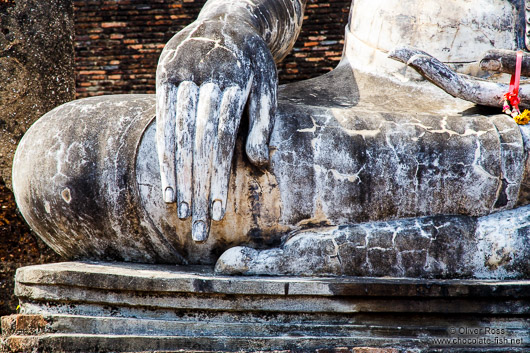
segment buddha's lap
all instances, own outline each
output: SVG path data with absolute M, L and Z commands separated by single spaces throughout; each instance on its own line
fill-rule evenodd
M 189 221 L 177 220 L 175 205 L 167 205 L 162 201 L 154 136 L 154 97 L 129 95 L 93 98 L 69 103 L 47 114 L 27 133 L 15 158 L 14 187 L 21 210 L 32 227 L 58 252 L 72 257 L 161 262 L 180 262 L 182 255 L 191 261 L 211 263 L 220 252 L 234 244 L 251 242 L 275 244 L 285 232 L 301 226 L 354 224 L 360 222 L 440 214 L 482 215 L 516 205 L 524 169 L 525 155 L 518 127 L 506 116 L 447 117 L 366 111 L 358 107 L 338 109 L 291 104 L 281 104 L 271 141 L 271 164 L 268 172 L 258 171 L 249 166 L 239 145 L 232 177 L 227 215 L 223 221 L 213 223 L 211 239 L 200 247 L 191 241 Z M 503 163 L 509 156 L 511 164 Z

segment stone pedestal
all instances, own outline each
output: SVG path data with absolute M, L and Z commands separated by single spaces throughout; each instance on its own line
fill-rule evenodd
M 432 351 L 455 352 L 528 352 L 530 348 L 530 281 L 422 280 L 395 278 L 238 277 L 214 275 L 210 267 L 185 267 L 115 263 L 68 262 L 56 264 L 33 266 L 19 269 L 16 276 L 16 294 L 20 300 L 20 314 L 2 318 L 3 346 L 4 351 L 74 352 L 123 352 L 192 350 L 209 351 L 247 351 L 270 350 L 312 351 L 323 349 L 345 352 L 417 352 Z M 362 350 L 358 347 L 372 347 L 372 350 Z

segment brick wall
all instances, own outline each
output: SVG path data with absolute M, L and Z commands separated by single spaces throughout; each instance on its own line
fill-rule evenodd
M 74 0 L 75 11 L 76 51 L 76 77 L 78 98 L 106 94 L 133 93 L 154 93 L 155 80 L 154 76 L 158 57 L 165 43 L 177 32 L 196 18 L 205 0 Z M 313 77 L 329 71 L 336 66 L 341 57 L 345 25 L 347 22 L 350 0 L 308 0 L 303 29 L 293 51 L 279 66 L 279 74 L 281 82 L 286 82 Z
M 292 53 L 283 60 L 279 66 L 279 74 L 280 82 L 283 83 L 315 77 L 330 71 L 337 65 L 342 55 L 342 51 L 344 42 L 344 33 L 348 18 L 350 8 L 351 0 L 309 0 L 307 4 L 302 31 L 293 49 Z

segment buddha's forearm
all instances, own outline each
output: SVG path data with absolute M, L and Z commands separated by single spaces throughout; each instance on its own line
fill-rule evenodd
M 260 34 L 267 44 L 276 62 L 278 62 L 289 53 L 297 38 L 301 28 L 305 6 L 307 0 L 209 0 L 203 8 L 199 16 L 199 20 L 202 20 L 225 17 L 229 20 L 232 19 L 253 26 Z

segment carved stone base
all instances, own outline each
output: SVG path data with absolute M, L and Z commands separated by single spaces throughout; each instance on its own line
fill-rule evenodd
M 2 319 L 3 347 L 4 351 L 29 352 L 127 352 L 197 350 L 204 351 L 247 351 L 270 350 L 312 351 L 323 349 L 343 352 L 423 352 L 427 351 L 460 352 L 529 352 L 530 345 L 530 281 L 422 280 L 396 278 L 250 277 L 214 275 L 210 267 L 185 267 L 115 263 L 68 262 L 56 264 L 33 266 L 19 269 L 16 278 L 16 294 L 20 300 L 20 314 Z M 357 347 L 374 347 L 364 351 Z

